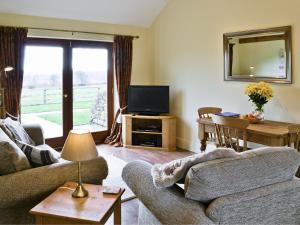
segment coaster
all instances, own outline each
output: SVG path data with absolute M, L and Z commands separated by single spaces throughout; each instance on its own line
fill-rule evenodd
M 119 193 L 121 189 L 120 187 L 112 187 L 106 186 L 104 187 L 102 192 L 104 193 L 102 194 L 119 194 Z

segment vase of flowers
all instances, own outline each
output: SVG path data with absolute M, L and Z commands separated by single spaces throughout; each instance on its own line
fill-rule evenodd
M 254 116 L 259 120 L 263 120 L 264 118 L 264 110 L 263 108 L 266 103 L 273 97 L 273 90 L 270 84 L 264 82 L 261 82 L 257 83 L 253 83 L 246 86 L 245 93 L 249 97 L 249 101 L 251 101 L 255 107 L 255 111 L 253 112 L 253 116 Z

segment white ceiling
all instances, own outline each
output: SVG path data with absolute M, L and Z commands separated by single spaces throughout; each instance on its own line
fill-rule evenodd
M 0 12 L 26 15 L 61 18 L 108 23 L 139 26 L 146 27 L 150 26 L 163 8 L 167 4 L 168 0 L 0 0 Z

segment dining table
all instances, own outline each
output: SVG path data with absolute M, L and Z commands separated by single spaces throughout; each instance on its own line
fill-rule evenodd
M 263 145 L 270 146 L 292 146 L 300 151 L 300 124 L 285 122 L 268 120 L 264 120 L 257 123 L 250 123 L 246 129 L 247 133 L 247 141 Z M 211 118 L 199 118 L 197 121 L 199 126 L 198 133 L 201 144 L 200 151 L 205 151 L 207 144 L 207 140 L 210 134 L 216 134 L 215 124 L 213 122 Z

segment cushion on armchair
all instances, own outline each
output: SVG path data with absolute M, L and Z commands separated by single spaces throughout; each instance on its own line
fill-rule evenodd
M 4 132 L 1 128 L 0 131 L 0 175 L 4 175 L 31 168 L 30 164 L 24 153 L 21 150 Z
M 36 167 L 48 165 L 58 162 L 60 157 L 61 157 L 60 153 L 56 151 L 52 148 L 49 146 L 45 144 L 37 146 L 30 145 L 25 143 L 21 141 L 16 140 L 16 143 L 25 154 L 30 163 L 33 167 Z
M 19 121 L 15 121 L 13 120 L 9 117 L 7 117 L 7 118 L 3 120 L 4 125 L 7 131 L 8 129 L 9 133 L 9 137 L 13 140 L 18 140 L 31 145 L 35 145 L 34 141 L 31 139 Z
M 300 154 L 294 149 L 287 147 L 263 147 L 241 153 L 238 158 L 230 158 L 222 159 L 201 163 L 194 166 L 190 169 L 186 177 L 185 184 L 185 196 L 190 199 L 196 200 L 202 202 L 208 202 L 219 197 L 231 194 L 245 191 L 269 185 L 286 181 L 293 179 L 300 164 Z

